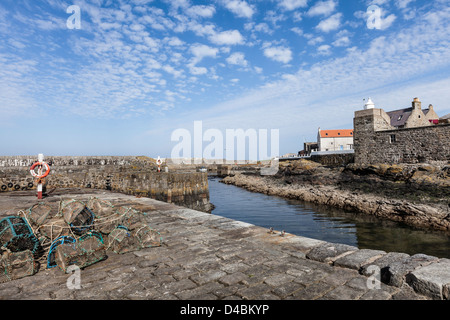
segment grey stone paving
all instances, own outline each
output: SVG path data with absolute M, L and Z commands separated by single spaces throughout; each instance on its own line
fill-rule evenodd
M 90 195 L 112 201 L 117 205 L 123 204 L 147 212 L 149 226 L 160 232 L 163 239 L 162 246 L 119 255 L 109 251 L 107 259 L 81 270 L 81 289 L 69 289 L 66 284 L 70 276 L 57 268 L 40 270 L 36 275 L 0 284 L 0 299 L 64 299 L 204 300 L 397 300 L 447 299 L 450 281 L 448 260 L 425 257 L 418 260 L 403 254 L 395 255 L 373 250 L 359 250 L 353 247 L 330 243 L 288 234 L 280 236 L 279 232 L 272 234 L 266 229 L 249 224 L 148 199 L 107 192 L 72 190 L 61 190 L 44 201 L 58 201 L 62 197 L 87 199 Z M 0 195 L 0 211 L 13 208 L 28 208 L 36 202 L 35 197 L 25 193 L 20 196 Z M 372 264 L 386 273 L 390 264 L 397 264 L 390 278 L 399 277 L 395 285 L 388 285 L 375 280 L 382 277 L 367 267 Z M 392 261 L 392 257 L 401 259 Z

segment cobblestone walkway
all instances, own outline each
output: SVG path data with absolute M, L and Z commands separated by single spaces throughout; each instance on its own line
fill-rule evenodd
M 329 300 L 382 300 L 397 299 L 401 300 L 430 299 L 415 292 L 412 287 L 404 283 L 397 286 L 375 283 L 367 276 L 360 273 L 364 266 L 363 261 L 373 261 L 382 256 L 381 252 L 353 248 L 290 235 L 271 234 L 267 229 L 217 216 L 196 211 L 149 199 L 106 192 L 73 190 L 69 191 L 59 190 L 44 201 L 60 201 L 60 197 L 86 199 L 92 195 L 147 212 L 148 223 L 163 236 L 163 246 L 119 255 L 109 251 L 107 259 L 81 270 L 81 289 L 68 289 L 67 281 L 70 276 L 57 268 L 40 270 L 36 275 L 0 284 L 0 299 L 119 299 L 178 300 L 312 300 L 316 299 Z M 28 208 L 37 200 L 29 194 L 19 193 L 13 195 L 0 194 L 0 212 L 9 208 Z

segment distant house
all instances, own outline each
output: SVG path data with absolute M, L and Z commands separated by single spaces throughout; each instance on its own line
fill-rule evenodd
M 421 109 L 421 103 L 418 98 L 414 98 L 412 103 L 412 107 L 393 111 L 387 113 L 391 120 L 391 126 L 398 128 L 409 128 L 413 127 L 426 126 L 432 124 L 437 124 L 439 121 L 439 117 L 434 110 L 432 104 L 429 105 L 428 109 Z
M 319 127 L 318 134 L 318 151 L 332 151 L 353 150 L 353 129 L 326 130 L 321 130 Z
M 414 98 L 412 102 L 412 106 L 408 108 L 400 109 L 388 112 L 386 112 L 390 119 L 390 123 L 391 127 L 398 129 L 405 128 L 409 128 L 427 126 L 439 123 L 439 117 L 434 110 L 432 104 L 429 105 L 428 109 L 422 109 L 421 102 L 418 98 Z M 364 110 L 374 109 L 374 105 L 370 98 L 366 104 L 365 103 Z
M 308 156 L 312 153 L 311 152 L 319 150 L 318 149 L 318 143 L 316 142 L 305 142 L 304 145 L 303 156 Z

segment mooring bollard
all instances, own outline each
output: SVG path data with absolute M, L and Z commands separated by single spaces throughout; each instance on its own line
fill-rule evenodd
M 50 167 L 47 163 L 43 161 L 44 159 L 44 155 L 39 153 L 38 157 L 38 161 L 33 164 L 30 169 L 30 174 L 37 179 L 37 197 L 38 199 L 42 199 L 42 197 L 43 185 L 45 181 L 45 177 L 50 173 Z M 35 169 L 37 166 L 38 172 L 36 173 Z M 45 166 L 45 173 L 43 170 Z

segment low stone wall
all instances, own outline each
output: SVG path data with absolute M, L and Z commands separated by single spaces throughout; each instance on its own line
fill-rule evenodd
M 46 157 L 45 161 L 51 165 L 51 173 L 45 180 L 45 188 L 48 193 L 55 188 L 83 188 L 102 189 L 120 192 L 131 195 L 146 197 L 175 204 L 202 211 L 210 212 L 212 207 L 209 201 L 209 187 L 206 173 L 194 172 L 189 173 L 167 172 L 157 172 L 157 168 L 150 158 L 128 157 Z M 29 167 L 36 161 L 34 157 L 0 157 L 0 192 L 6 192 L 32 189 L 36 189 L 36 183 L 29 171 Z
M 331 166 L 335 167 L 340 166 L 345 166 L 351 163 L 354 163 L 355 155 L 354 153 L 343 153 L 341 154 L 325 154 L 311 155 L 311 156 L 310 160 L 321 164 L 327 166 Z

